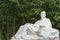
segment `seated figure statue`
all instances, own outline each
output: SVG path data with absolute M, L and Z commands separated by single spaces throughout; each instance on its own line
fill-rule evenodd
M 41 13 L 41 20 L 39 20 L 33 24 L 29 23 L 27 23 L 24 25 L 20 26 L 19 30 L 17 32 L 11 39 L 12 40 L 59 40 L 59 31 L 56 29 L 52 28 L 52 23 L 51 25 L 50 19 L 46 18 L 46 13 L 47 12 L 43 11 Z

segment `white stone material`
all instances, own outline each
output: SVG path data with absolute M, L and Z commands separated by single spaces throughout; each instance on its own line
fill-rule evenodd
M 56 29 L 52 28 L 52 26 L 51 22 L 49 18 L 46 18 L 46 12 L 44 11 L 42 12 L 41 13 L 41 20 L 39 20 L 33 24 L 27 23 L 24 25 L 20 26 L 19 30 L 17 32 L 11 39 L 12 40 L 59 40 L 59 31 Z

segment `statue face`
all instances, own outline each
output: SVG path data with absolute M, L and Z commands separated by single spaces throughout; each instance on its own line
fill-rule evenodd
M 43 11 L 41 13 L 41 19 L 46 18 L 46 13 L 47 12 Z

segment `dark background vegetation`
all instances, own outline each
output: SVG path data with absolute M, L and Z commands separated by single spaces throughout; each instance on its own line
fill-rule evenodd
M 47 18 L 51 18 L 50 19 L 52 23 L 54 29 L 55 28 L 59 30 L 60 32 L 60 0 L 0 0 L 0 40 L 10 40 L 10 39 L 16 32 L 20 26 L 26 23 L 33 23 L 40 19 L 40 12 L 44 10 L 47 12 Z

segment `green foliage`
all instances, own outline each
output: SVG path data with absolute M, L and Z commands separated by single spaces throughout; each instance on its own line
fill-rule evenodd
M 52 23 L 54 29 L 55 28 L 59 30 L 60 30 L 60 0 L 0 0 L 0 39 L 3 40 L 10 40 L 10 39 L 16 32 L 20 26 L 21 25 L 22 25 L 29 22 L 29 23 L 33 23 L 38 20 L 40 19 L 40 12 L 44 10 L 47 12 L 47 18 L 51 18 L 50 19 Z

